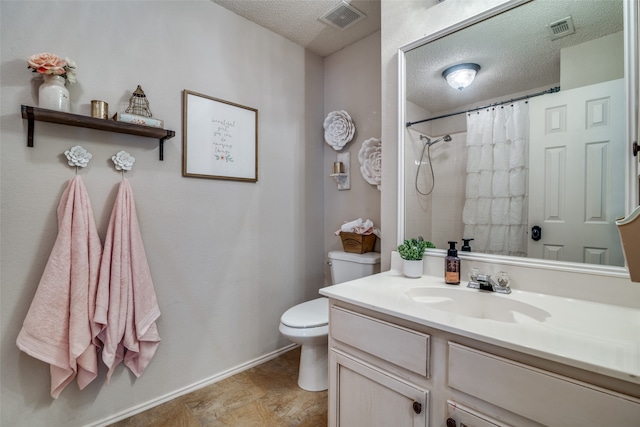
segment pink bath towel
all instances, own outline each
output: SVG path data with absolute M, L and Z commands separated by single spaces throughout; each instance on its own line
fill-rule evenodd
M 101 328 L 93 321 L 97 285 L 102 248 L 96 229 L 92 208 L 83 181 L 77 175 L 69 183 L 62 196 L 57 210 L 58 222 L 58 234 L 33 300 L 17 339 L 17 344 L 20 349 L 31 356 L 50 364 L 51 380 L 51 396 L 56 399 L 65 387 L 77 376 L 78 387 L 82 389 L 97 377 L 97 351 L 99 343 L 95 338 Z
M 103 326 L 98 338 L 103 342 L 102 359 L 108 368 L 107 379 L 108 383 L 116 367 L 124 360 L 125 365 L 139 378 L 156 352 L 160 339 L 155 322 L 161 316 L 138 224 L 132 189 L 127 179 L 123 179 L 120 185 L 106 235 L 102 259 L 96 300 L 95 321 Z

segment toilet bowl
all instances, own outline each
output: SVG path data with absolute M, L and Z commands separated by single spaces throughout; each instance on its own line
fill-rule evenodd
M 301 345 L 301 351 L 298 380 L 299 387 L 308 391 L 320 391 L 328 389 L 328 298 L 320 297 L 297 305 L 287 310 L 281 317 L 279 329 L 282 334 L 291 341 Z M 331 251 L 329 255 L 331 268 L 332 284 L 336 284 L 366 276 L 379 272 L 380 254 L 373 252 L 362 254 L 349 253 L 341 251 Z
M 328 298 L 322 297 L 296 305 L 282 315 L 279 327 L 280 332 L 291 341 L 301 345 L 300 362 L 298 380 L 298 385 L 303 389 L 309 391 L 319 391 L 327 389 L 328 376 L 325 368 L 328 363 Z

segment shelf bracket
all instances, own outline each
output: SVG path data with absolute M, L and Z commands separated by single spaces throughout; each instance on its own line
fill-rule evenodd
M 170 130 L 167 130 L 167 135 L 159 139 L 159 160 L 163 162 L 164 156 L 164 144 L 165 140 L 169 139 L 175 136 L 175 132 Z
M 33 108 L 31 107 L 27 107 L 26 110 L 28 124 L 27 147 L 34 147 L 34 120 L 35 122 Z

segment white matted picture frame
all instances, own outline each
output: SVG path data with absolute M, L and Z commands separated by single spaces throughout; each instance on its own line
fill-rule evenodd
M 190 91 L 185 89 L 183 93 L 183 176 L 190 177 L 257 182 L 258 178 L 258 110 L 253 108 Z

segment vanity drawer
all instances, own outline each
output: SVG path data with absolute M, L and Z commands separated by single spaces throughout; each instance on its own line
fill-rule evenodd
M 430 336 L 426 334 L 392 324 L 344 309 L 337 307 L 331 307 L 330 316 L 330 333 L 333 339 L 337 340 L 420 375 L 428 377 Z
M 452 425 L 448 420 L 452 420 L 455 422 L 454 426 L 459 427 L 471 426 L 476 427 L 511 427 L 487 415 L 459 404 L 455 401 L 447 400 L 447 426 Z
M 625 426 L 636 425 L 640 417 L 640 400 L 517 362 L 450 342 L 448 348 L 448 386 L 545 425 L 590 426 Z

